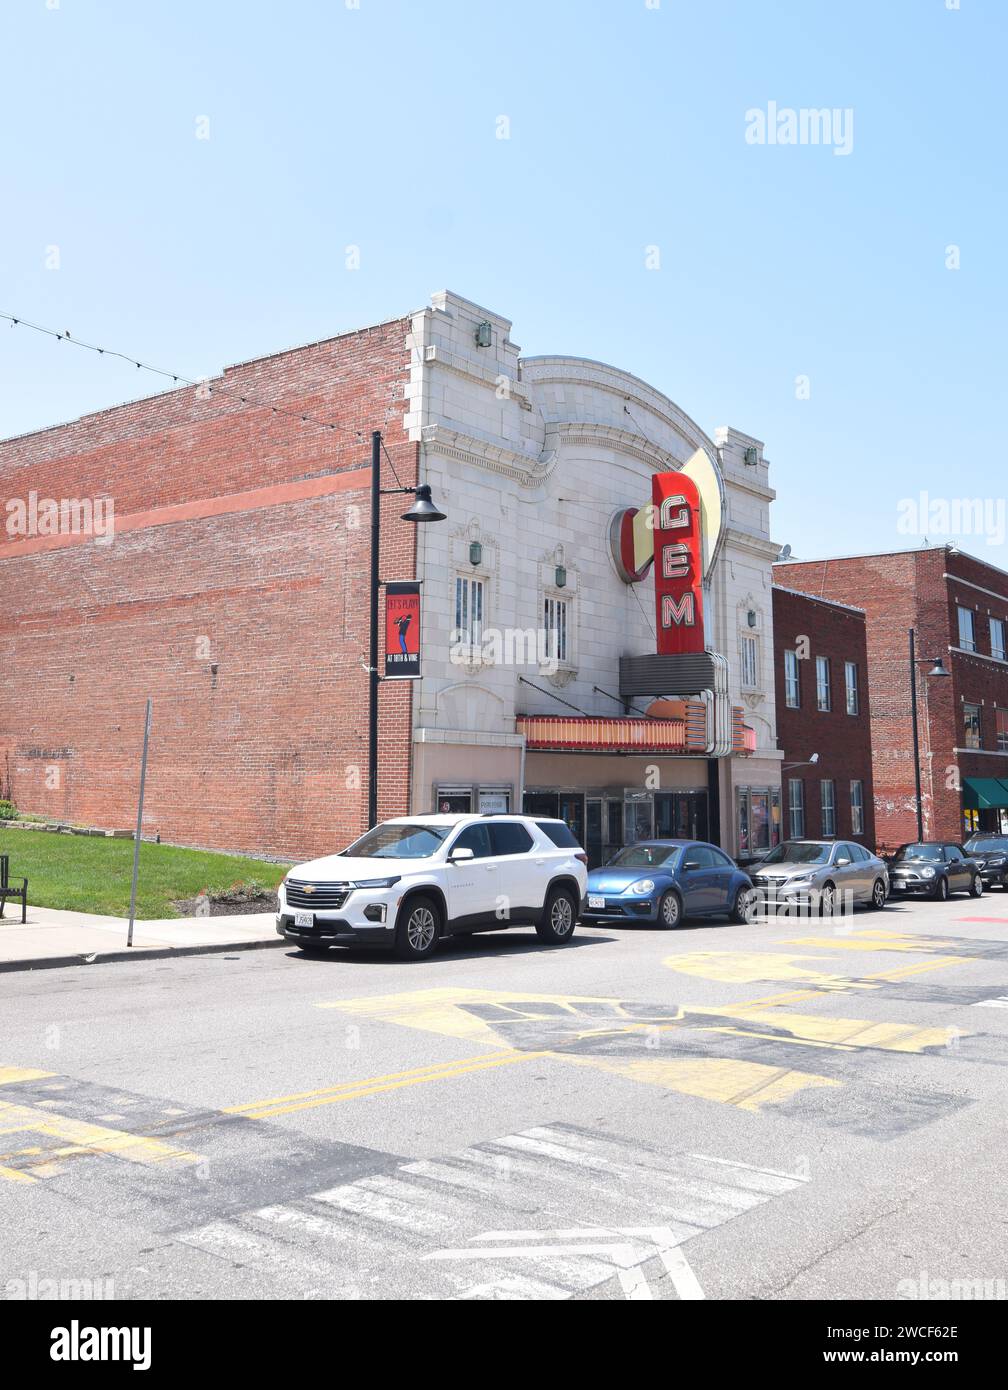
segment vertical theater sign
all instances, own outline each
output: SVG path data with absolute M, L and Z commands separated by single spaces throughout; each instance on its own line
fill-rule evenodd
M 656 655 L 622 658 L 620 664 L 620 695 L 700 696 L 707 709 L 706 752 L 711 756 L 726 756 L 736 749 L 739 733 L 730 701 L 727 662 L 723 656 L 706 648 L 704 618 L 705 591 L 723 539 L 725 511 L 723 485 L 717 464 L 704 449 L 698 449 L 680 470 L 653 474 L 650 502 L 640 508 L 626 508 L 617 513 L 610 526 L 610 548 L 619 576 L 628 584 L 640 583 L 654 569 Z

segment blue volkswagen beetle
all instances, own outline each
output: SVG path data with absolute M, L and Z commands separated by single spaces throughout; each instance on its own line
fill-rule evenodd
M 758 901 L 751 879 L 717 846 L 694 840 L 665 839 L 640 842 L 622 849 L 604 866 L 589 872 L 585 898 L 580 917 L 583 922 L 641 921 L 668 929 L 677 928 L 685 917 L 705 917 L 725 913 L 738 923 L 753 921 Z

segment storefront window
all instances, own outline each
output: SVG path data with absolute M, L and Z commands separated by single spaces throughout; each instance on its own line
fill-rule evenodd
M 736 793 L 736 817 L 739 854 L 757 854 L 769 850 L 781 842 L 781 805 L 779 788 L 761 788 L 739 787 Z

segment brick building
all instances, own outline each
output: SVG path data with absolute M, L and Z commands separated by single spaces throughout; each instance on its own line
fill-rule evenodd
M 825 599 L 810 597 L 775 583 L 773 591 L 773 613 L 778 741 L 783 752 L 782 779 L 784 834 L 792 838 L 832 837 L 857 841 L 874 850 L 875 830 L 866 624 L 863 610 Z
M 366 679 L 360 664 L 368 649 L 369 430 L 386 420 L 386 445 L 404 485 L 415 479 L 418 447 L 403 431 L 401 399 L 409 371 L 408 320 L 401 319 L 228 369 L 211 387 L 172 391 L 0 444 L 0 481 L 4 499 L 68 499 L 112 497 L 116 524 L 111 545 L 79 534 L 4 536 L 0 544 L 0 643 L 4 672 L 0 720 L 0 761 L 20 809 L 107 828 L 134 823 L 145 697 L 154 698 L 145 831 L 171 842 L 284 854 L 347 841 L 361 828 L 361 786 L 366 787 Z M 404 681 L 381 690 L 381 815 L 405 808 L 409 773 L 411 687 Z M 413 576 L 415 528 L 397 522 L 403 499 L 392 497 L 382 531 L 384 574 Z M 349 428 L 335 431 L 240 401 L 245 393 Z
M 694 833 L 734 848 L 753 831 L 769 848 L 780 832 L 780 778 L 774 701 L 768 465 L 760 441 L 729 427 L 708 435 L 664 394 L 626 371 L 577 357 L 521 357 L 505 318 L 445 291 L 424 309 L 370 328 L 235 366 L 204 388 L 176 390 L 0 443 L 0 486 L 7 501 L 112 498 L 115 538 L 80 535 L 60 526 L 0 537 L 0 767 L 21 810 L 107 827 L 129 826 L 134 816 L 145 697 L 155 702 L 144 831 L 167 841 L 304 858 L 348 843 L 366 824 L 369 431 L 380 428 L 400 483 L 428 482 L 447 521 L 419 528 L 401 522 L 402 496 L 383 502 L 381 579 L 421 581 L 423 678 L 380 685 L 379 816 L 444 808 L 552 810 L 569 821 L 595 855 L 649 833 Z M 655 652 L 664 614 L 656 605 L 652 560 L 630 575 L 622 561 L 647 531 L 632 521 L 668 473 L 699 478 L 688 520 L 696 541 L 695 615 L 672 602 L 670 624 L 698 621 L 700 655 L 680 661 Z M 531 652 L 490 651 L 488 638 L 532 637 Z M 651 696 L 674 697 L 656 711 Z
M 909 629 L 916 631 L 922 800 L 925 836 L 960 840 L 973 828 L 994 829 L 1008 825 L 1008 572 L 945 544 L 896 553 L 777 564 L 774 569 L 776 583 L 865 609 L 867 625 L 868 692 L 870 696 L 877 836 L 881 845 L 889 847 L 917 838 L 910 712 Z M 952 679 L 928 676 L 933 660 L 941 657 Z

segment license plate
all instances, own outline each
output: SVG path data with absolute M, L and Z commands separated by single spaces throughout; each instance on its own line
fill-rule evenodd
M 605 900 L 604 896 L 592 895 L 588 895 L 588 907 L 591 909 L 604 909 L 605 905 Z
M 308 912 L 295 912 L 294 925 L 299 928 L 313 928 L 315 924 L 314 917 L 314 913 Z

